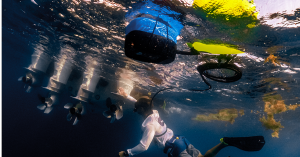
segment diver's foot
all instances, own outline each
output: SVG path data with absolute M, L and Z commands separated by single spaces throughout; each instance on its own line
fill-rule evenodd
M 224 143 L 224 138 L 221 138 L 220 141 L 222 144 L 227 145 L 228 145 L 225 141 Z
M 242 150 L 249 151 L 257 151 L 261 150 L 265 143 L 264 137 L 262 136 L 253 136 L 249 137 L 225 137 L 220 140 L 223 144 L 227 144 L 229 146 L 234 146 Z

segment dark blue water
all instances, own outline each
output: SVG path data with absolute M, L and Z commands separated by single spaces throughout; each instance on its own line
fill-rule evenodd
M 26 69 L 31 63 L 31 55 L 36 52 L 42 52 L 48 54 L 54 62 L 60 59 L 63 53 L 72 58 L 74 69 L 82 73 L 94 58 L 101 66 L 101 76 L 112 85 L 117 85 L 117 80 L 121 80 L 124 75 L 131 76 L 136 88 L 145 93 L 149 92 L 153 94 L 160 89 L 169 86 L 177 86 L 185 88 L 207 88 L 197 72 L 194 65 L 198 61 L 196 56 L 178 56 L 175 62 L 167 65 L 157 65 L 138 63 L 125 57 L 123 48 L 125 33 L 125 14 L 132 4 L 131 2 L 113 1 L 108 3 L 123 5 L 114 8 L 105 3 L 86 2 L 58 1 L 36 0 L 36 4 L 29 0 L 17 1 L 4 0 L 2 4 L 2 156 L 108 156 L 117 156 L 118 152 L 131 148 L 137 145 L 142 136 L 140 128 L 143 119 L 132 112 L 131 104 L 126 104 L 123 118 L 111 124 L 102 114 L 105 97 L 110 96 L 108 92 L 117 92 L 116 87 L 105 91 L 107 94 L 98 101 L 93 99 L 94 103 L 99 106 L 100 112 L 89 112 L 75 127 L 65 119 L 69 111 L 63 108 L 64 104 L 77 102 L 67 90 L 59 94 L 59 103 L 49 114 L 45 114 L 36 107 L 41 103 L 36 95 L 40 94 L 45 96 L 50 92 L 44 88 L 47 84 L 51 75 L 44 75 L 40 86 L 34 88 L 30 93 L 26 93 L 22 82 L 17 82 L 18 78 L 26 73 Z M 266 26 L 266 31 L 262 31 L 260 35 L 276 35 L 277 41 L 267 38 L 261 38 L 271 45 L 261 45 L 261 40 L 256 43 L 245 44 L 248 54 L 264 59 L 269 56 L 265 52 L 267 48 L 278 45 L 286 47 L 278 55 L 289 67 L 278 67 L 260 62 L 248 56 L 241 59 L 244 64 L 242 68 L 243 76 L 241 80 L 228 84 L 216 82 L 209 80 L 213 88 L 209 91 L 197 93 L 175 90 L 159 94 L 155 103 L 160 104 L 164 100 L 167 104 L 166 109 L 168 113 L 157 107 L 167 126 L 172 129 L 174 133 L 186 136 L 192 144 L 204 154 L 207 150 L 219 143 L 219 139 L 223 137 L 264 135 L 266 142 L 264 148 L 257 152 L 246 152 L 233 147 L 227 147 L 216 156 L 244 157 L 261 156 L 279 157 L 286 156 L 299 156 L 300 109 L 290 110 L 274 115 L 274 119 L 284 127 L 279 130 L 279 139 L 271 136 L 273 131 L 265 128 L 259 120 L 265 115 L 263 97 L 265 93 L 274 92 L 280 94 L 286 105 L 299 103 L 300 90 L 299 79 L 300 34 L 299 27 L 294 28 L 274 29 Z M 199 114 L 216 114 L 220 109 L 231 109 L 244 110 L 244 116 L 239 115 L 233 122 L 216 120 L 208 122 L 192 120 Z M 167 156 L 152 143 L 148 150 L 136 156 Z M 187 30 L 183 31 L 184 41 L 178 41 L 179 47 L 183 49 L 185 41 L 189 41 Z M 214 32 L 208 35 L 198 30 L 192 30 L 188 31 L 200 35 L 215 36 Z M 280 78 L 276 81 L 263 81 L 267 78 Z M 162 80 L 162 84 L 157 83 L 153 77 L 157 77 Z M 131 71 L 123 75 L 123 69 Z M 296 73 L 285 72 L 289 69 Z M 186 12 L 193 14 L 188 8 Z M 299 14 L 295 13 L 295 17 L 299 18 Z M 75 13 L 69 10 L 75 8 Z M 134 72 L 134 76 L 130 75 Z

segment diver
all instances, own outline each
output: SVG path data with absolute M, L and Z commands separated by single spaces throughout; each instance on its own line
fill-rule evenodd
M 111 123 L 113 123 L 116 119 L 118 120 L 122 118 L 123 116 L 122 102 L 119 102 L 115 104 L 112 104 L 111 98 L 109 96 L 106 100 L 106 106 L 109 110 L 104 111 L 103 114 L 105 117 L 110 118 L 111 118 L 110 124 Z
M 67 116 L 67 120 L 70 121 L 74 118 L 72 117 L 75 117 L 75 119 L 73 123 L 73 125 L 76 125 L 79 121 L 80 120 L 82 119 L 82 116 L 85 112 L 85 108 L 83 104 L 81 103 L 83 102 L 79 102 L 76 104 L 69 103 L 64 106 L 64 108 L 69 109 L 69 112 Z
M 243 137 L 227 137 L 221 138 L 221 142 L 206 152 L 205 155 L 202 155 L 199 150 L 194 147 L 184 136 L 174 135 L 173 131 L 167 127 L 163 120 L 161 119 L 157 110 L 153 110 L 153 104 L 151 103 L 151 99 L 147 96 L 143 96 L 137 100 L 129 95 L 125 93 L 124 89 L 120 87 L 119 90 L 119 94 L 132 101 L 135 102 L 134 107 L 134 112 L 136 112 L 144 118 L 142 125 L 143 135 L 140 143 L 136 146 L 134 148 L 119 152 L 120 157 L 136 155 L 143 152 L 147 150 L 153 140 L 159 147 L 163 148 L 164 153 L 169 155 L 167 157 L 212 157 L 216 156 L 219 151 L 228 146 L 234 146 L 240 149 L 247 151 L 256 151 L 260 150 L 263 146 L 265 142 L 263 136 Z

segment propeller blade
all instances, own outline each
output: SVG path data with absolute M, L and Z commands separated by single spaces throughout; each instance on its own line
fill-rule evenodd
M 45 104 L 41 104 L 37 106 L 38 109 L 43 110 L 47 107 L 46 106 Z
M 122 118 L 123 116 L 123 111 L 122 106 L 119 106 L 119 108 L 116 112 L 116 119 L 118 120 Z
M 111 118 L 112 113 L 113 114 L 110 110 L 107 110 L 103 112 L 103 115 L 107 118 Z
M 72 117 L 73 116 L 69 113 L 67 116 L 67 121 L 71 121 Z
M 114 114 L 111 119 L 110 123 L 113 123 L 116 119 L 116 118 L 115 114 Z
M 52 111 L 53 107 L 47 107 L 44 112 L 46 114 L 48 114 Z
M 22 81 L 23 77 L 22 75 L 19 79 L 18 77 L 18 81 Z
M 34 76 L 30 73 L 27 73 L 26 76 L 26 81 L 31 80 L 33 77 Z
M 45 103 L 47 104 L 47 107 L 51 107 L 53 105 L 49 103 Z
M 82 105 L 82 110 L 80 114 L 82 115 L 86 114 L 86 105 L 81 103 Z
M 53 105 L 57 104 L 58 99 L 56 94 L 54 94 L 50 96 L 51 104 Z
M 26 91 L 28 93 L 30 93 L 32 91 L 32 87 L 30 86 L 29 85 Z
M 77 117 L 76 117 L 74 121 L 73 125 L 76 125 L 78 122 L 79 121 Z
M 69 109 L 74 106 L 73 105 L 72 103 L 68 103 L 65 105 L 64 106 L 65 109 Z
M 45 102 L 47 105 L 47 107 L 51 107 L 53 103 L 52 98 L 51 100 L 51 96 L 50 98 L 46 98 L 45 101 Z

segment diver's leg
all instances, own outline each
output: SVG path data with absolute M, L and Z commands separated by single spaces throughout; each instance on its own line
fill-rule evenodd
M 198 157 L 215 157 L 219 151 L 227 146 L 226 144 L 220 143 L 219 144 L 215 146 L 206 152 L 204 156 L 200 154 L 199 153 Z
M 188 150 L 184 150 L 184 151 L 180 153 L 178 157 L 194 157 L 190 155 L 187 151 Z
M 197 156 L 201 155 L 200 151 L 197 149 L 191 144 L 189 144 L 188 148 L 186 150 L 188 154 L 192 157 L 199 157 Z

